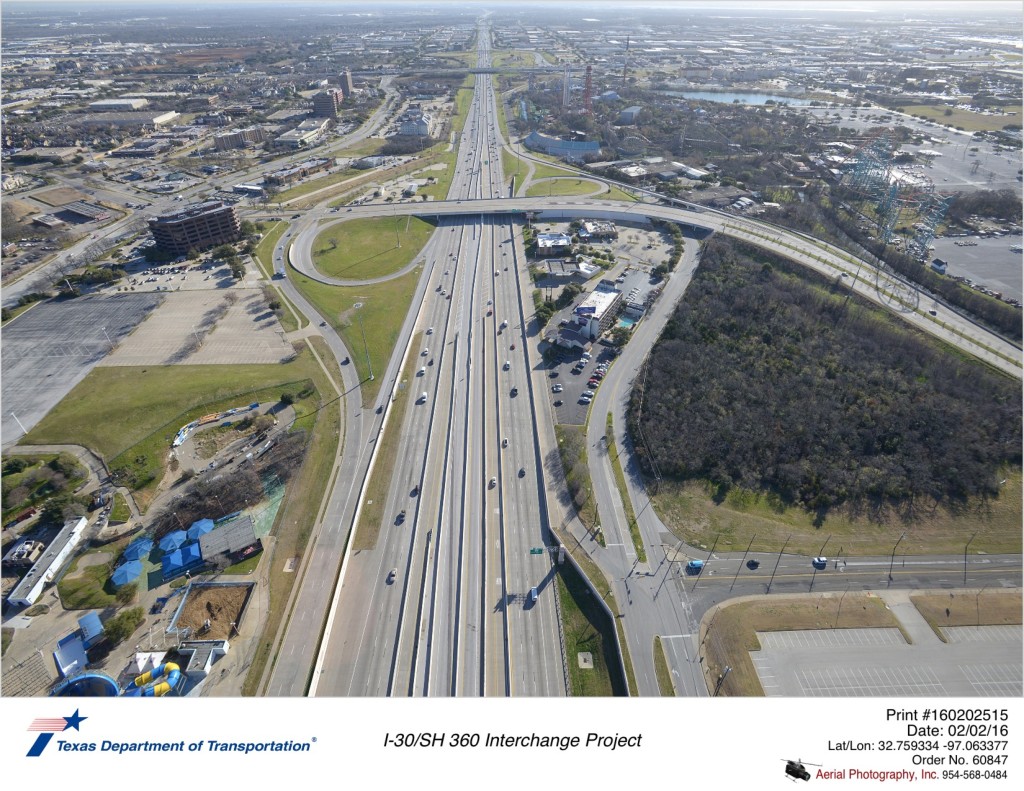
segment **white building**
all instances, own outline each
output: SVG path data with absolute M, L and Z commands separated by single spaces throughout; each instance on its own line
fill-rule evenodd
M 46 585 L 53 580 L 65 562 L 70 557 L 81 538 L 87 525 L 87 518 L 81 517 L 76 521 L 67 521 L 62 529 L 39 559 L 8 596 L 8 602 L 14 606 L 27 607 L 35 603 Z
M 148 106 L 149 102 L 146 98 L 137 97 L 139 98 L 115 98 L 98 100 L 90 103 L 88 106 L 91 110 L 99 112 L 104 111 L 123 112 L 140 110 Z

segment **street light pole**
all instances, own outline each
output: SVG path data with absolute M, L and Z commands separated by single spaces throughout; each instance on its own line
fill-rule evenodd
M 890 565 L 888 577 L 890 584 L 892 580 L 892 570 L 894 562 L 895 553 L 897 548 L 904 538 L 906 534 L 906 531 L 904 531 L 899 538 L 894 546 L 892 552 Z
M 364 346 L 364 350 L 366 357 L 370 381 L 374 381 L 374 375 L 372 371 L 372 365 L 371 363 L 364 331 L 359 313 L 357 310 L 356 317 L 359 325 Z
M 109 345 L 111 351 L 115 350 L 114 349 L 114 345 L 111 340 L 107 332 L 105 327 L 100 327 L 103 332 Z
M 964 586 L 967 582 L 967 561 L 968 547 L 973 541 L 977 534 L 977 532 L 975 532 L 968 541 L 965 545 L 964 556 Z

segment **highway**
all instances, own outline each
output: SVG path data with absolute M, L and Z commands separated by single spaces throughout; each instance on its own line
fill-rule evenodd
M 510 218 L 470 217 L 441 224 L 426 247 L 416 328 L 407 341 L 402 384 L 409 392 L 404 415 L 396 415 L 399 445 L 377 546 L 349 554 L 314 678 L 316 695 L 474 696 L 565 695 L 565 683 L 551 554 L 531 554 L 529 549 L 550 543 L 540 504 L 545 483 L 538 461 L 538 441 L 524 329 L 523 297 L 516 267 L 526 259 L 515 246 Z M 505 192 L 495 98 L 489 78 L 479 78 L 460 140 L 449 196 L 457 201 L 480 201 Z M 304 258 L 315 227 L 296 239 L 295 258 Z M 481 61 L 490 56 L 482 45 Z

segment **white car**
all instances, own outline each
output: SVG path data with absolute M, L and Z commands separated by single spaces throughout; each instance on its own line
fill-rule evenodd
M 563 385 L 559 384 L 556 384 L 552 386 L 552 392 L 555 393 L 559 393 L 563 391 Z

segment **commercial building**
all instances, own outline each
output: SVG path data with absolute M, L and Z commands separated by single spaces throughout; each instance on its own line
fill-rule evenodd
M 340 74 L 340 84 L 341 90 L 345 99 L 351 98 L 354 93 L 354 89 L 351 72 L 346 69 Z
M 555 255 L 560 256 L 570 252 L 572 248 L 572 236 L 564 233 L 541 233 L 536 235 L 536 247 L 537 255 L 544 256 L 550 256 Z
M 636 123 L 642 108 L 639 106 L 634 106 L 623 109 L 620 113 L 617 122 L 619 125 L 632 125 Z
M 217 245 L 238 241 L 241 237 L 240 222 L 234 207 L 217 200 L 188 206 L 176 212 L 158 216 L 147 221 L 158 249 L 173 255 L 183 255 L 192 250 L 200 250 Z
M 523 141 L 527 148 L 531 150 L 541 151 L 564 159 L 568 161 L 582 161 L 587 154 L 596 154 L 601 150 L 599 141 L 569 140 L 543 135 L 534 131 Z
M 113 112 L 124 112 L 140 110 L 146 107 L 149 103 L 148 99 L 139 97 L 137 98 L 105 99 L 92 102 L 88 105 L 90 109 L 96 112 L 112 111 Z
M 231 130 L 214 136 L 214 143 L 216 150 L 220 151 L 260 144 L 266 140 L 266 136 L 262 127 L 254 125 L 244 128 Z
M 101 128 L 112 126 L 124 128 L 149 129 L 158 129 L 170 124 L 180 114 L 174 111 L 137 111 L 133 112 L 107 112 L 84 115 L 79 118 L 69 118 L 66 122 L 69 127 Z
M 335 119 L 339 116 L 342 103 L 345 97 L 343 91 L 339 89 L 331 89 L 318 93 L 313 98 L 313 112 L 314 116 Z
M 276 138 L 275 143 L 280 146 L 285 146 L 297 149 L 313 145 L 320 140 L 326 129 L 329 121 L 325 119 L 309 119 L 301 123 L 294 129 Z
M 605 286 L 600 286 L 573 309 L 573 320 L 580 332 L 587 336 L 593 341 L 610 326 L 615 317 L 617 306 L 622 297 L 622 292 L 616 289 Z
M 35 603 L 47 583 L 52 581 L 77 546 L 88 523 L 86 518 L 81 517 L 65 523 L 62 529 L 28 572 L 8 596 L 8 602 L 15 606 L 28 607 Z
M 330 169 L 336 161 L 332 158 L 317 158 L 304 161 L 290 167 L 271 172 L 264 177 L 264 183 L 271 184 L 286 184 L 314 173 Z

